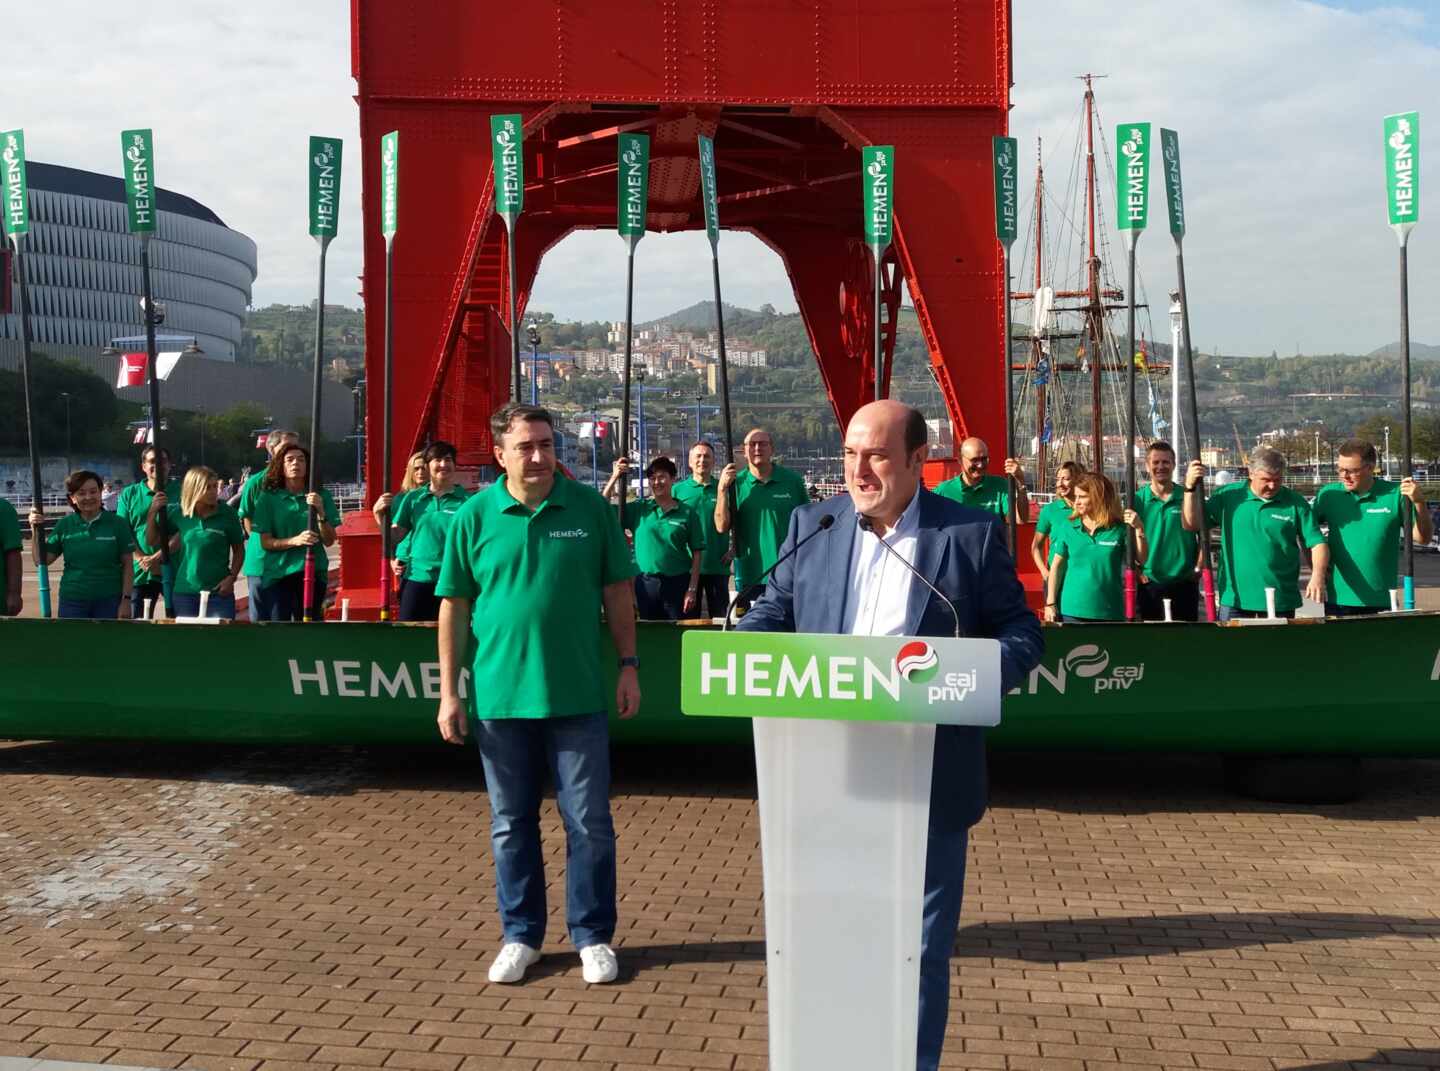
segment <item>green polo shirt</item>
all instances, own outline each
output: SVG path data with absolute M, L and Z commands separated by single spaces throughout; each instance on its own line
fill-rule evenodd
M 1126 554 L 1126 526 L 1118 523 L 1091 532 L 1086 530 L 1081 519 L 1075 518 L 1056 525 L 1052 535 L 1051 557 L 1065 559 L 1066 565 L 1060 584 L 1058 608 L 1061 615 L 1106 620 L 1124 620 L 1123 580 Z
M 17 512 L 8 500 L 0 498 L 0 597 L 7 589 L 8 579 L 6 557 L 9 552 L 21 550 L 22 541 Z
M 398 507 L 392 510 L 392 525 L 408 529 L 402 544 L 408 542 L 408 564 L 404 578 L 421 583 L 433 583 L 439 575 L 447 535 L 456 513 L 470 496 L 468 491 L 458 485 L 453 487 L 444 496 L 436 496 L 428 486 L 404 494 Z
M 184 594 L 198 594 L 203 591 L 212 592 L 229 573 L 232 547 L 245 545 L 246 537 L 236 512 L 225 502 L 219 502 L 210 516 L 203 518 L 197 515 L 185 516 L 177 503 L 167 507 L 167 518 L 171 532 L 180 534 L 180 544 L 177 559 L 172 559 L 175 569 L 174 592 Z
M 149 545 L 145 537 L 148 511 L 155 492 L 143 480 L 126 486 L 121 492 L 114 512 L 131 526 L 133 543 L 138 555 L 149 555 L 157 549 Z M 133 567 L 133 579 L 136 584 L 161 581 L 161 573 L 143 570 L 137 560 Z M 179 479 L 169 479 L 163 489 L 170 503 L 179 503 L 181 488 Z
M 290 492 L 283 488 L 275 490 L 262 489 L 255 502 L 252 523 L 253 531 L 279 538 L 288 538 L 304 532 L 308 526 L 308 509 L 305 492 Z M 262 578 L 263 584 L 269 584 L 285 576 L 303 571 L 307 547 L 298 546 L 286 549 L 264 552 Z M 321 489 L 324 517 L 333 527 L 340 524 L 338 508 L 328 490 Z M 324 546 L 318 543 L 314 546 L 317 575 L 323 577 L 328 569 L 328 557 Z
M 701 575 L 725 575 L 729 570 L 723 559 L 728 550 L 729 542 L 728 535 L 720 534 L 714 525 L 714 516 L 718 495 L 718 480 L 713 477 L 705 484 L 700 484 L 692 477 L 675 483 L 672 489 L 673 496 L 693 509 L 699 518 L 705 537 L 705 549 L 702 556 Z
M 704 551 L 706 544 L 706 534 L 699 518 L 691 507 L 677 500 L 668 511 L 662 511 L 656 499 L 648 498 L 643 500 L 628 502 L 625 507 L 625 527 L 633 533 L 635 561 L 641 573 L 667 576 L 688 575 L 691 569 L 694 551 Z
M 533 513 L 511 496 L 503 479 L 469 498 L 458 511 L 450 528 L 435 594 L 471 600 L 471 679 L 468 689 L 470 710 L 482 719 L 537 718 L 597 713 L 610 708 L 608 676 L 602 669 L 600 618 L 603 587 L 632 578 L 635 569 L 614 508 L 589 486 L 557 476 L 548 496 Z
M 960 475 L 938 484 L 933 492 L 969 507 L 991 512 L 1005 519 L 1011 515 L 1009 485 L 1009 478 L 985 474 L 974 487 L 969 486 Z
M 261 545 L 259 531 L 253 527 L 256 500 L 263 489 L 261 485 L 266 472 L 265 468 L 247 478 L 241 490 L 237 507 L 237 515 L 242 521 L 247 520 L 251 521 L 252 529 L 247 539 L 242 572 L 246 577 L 263 577 L 265 553 Z
M 1186 531 L 1183 526 L 1184 487 L 1175 483 L 1167 500 L 1155 494 L 1152 484 L 1146 483 L 1136 493 L 1135 511 L 1141 518 L 1147 539 L 1148 551 L 1144 567 L 1144 576 L 1153 583 L 1166 584 L 1194 578 L 1198 551 L 1198 533 Z
M 412 544 L 413 530 L 408 532 L 391 548 L 392 560 L 408 563 Z M 407 498 L 421 488 L 417 488 L 406 491 L 397 492 L 391 502 L 391 511 L 392 525 L 402 506 Z
M 737 542 L 735 576 L 738 589 L 757 582 L 777 560 L 779 548 L 787 533 L 790 517 L 795 509 L 810 502 L 808 491 L 800 474 L 779 465 L 773 465 L 769 480 L 759 480 L 747 466 L 736 478 L 736 507 L 734 519 Z
M 1325 542 L 1306 499 L 1283 485 L 1269 501 L 1252 493 L 1247 480 L 1216 489 L 1205 501 L 1206 523 L 1220 528 L 1220 604 L 1235 608 L 1258 611 L 1266 610 L 1265 588 L 1274 588 L 1277 612 L 1298 609 L 1302 603 L 1298 585 L 1300 558 L 1297 539 L 1308 548 Z
M 1314 499 L 1313 510 L 1315 523 L 1328 525 L 1328 543 L 1331 550 L 1331 599 L 1339 605 L 1390 608 L 1389 592 L 1396 587 L 1402 531 L 1403 506 L 1398 483 L 1376 478 L 1364 494 L 1351 493 L 1339 481 L 1322 486 Z
M 61 578 L 59 593 L 61 599 L 85 601 L 120 596 L 123 590 L 123 566 L 135 545 L 131 526 L 117 514 L 102 510 L 88 524 L 79 513 L 73 512 L 61 518 L 46 537 L 46 549 L 63 557 L 65 565 Z

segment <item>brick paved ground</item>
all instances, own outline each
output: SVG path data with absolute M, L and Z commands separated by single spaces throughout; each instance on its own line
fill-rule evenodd
M 523 988 L 488 986 L 484 968 L 499 939 L 485 846 L 486 806 L 475 763 L 445 753 L 37 744 L 0 747 L 0 1055 L 206 1069 L 373 1067 L 412 1069 L 764 1068 L 766 1051 L 759 863 L 753 792 L 745 756 L 621 755 L 617 783 L 622 889 L 622 985 L 586 988 L 556 919 L 546 957 Z M 1026 1069 L 1440 1067 L 1440 763 L 1377 763 L 1373 795 L 1351 808 L 1277 808 L 1224 797 L 1209 761 L 1007 757 L 996 765 L 995 808 L 975 832 L 964 928 L 954 962 L 956 997 L 946 1067 Z M 557 870 L 561 843 L 557 815 L 547 804 L 545 833 Z

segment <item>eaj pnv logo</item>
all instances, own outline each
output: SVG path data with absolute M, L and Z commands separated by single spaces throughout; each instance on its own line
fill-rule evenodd
M 935 676 L 939 667 L 938 655 L 930 644 L 922 640 L 916 640 L 908 643 L 901 647 L 895 658 L 895 666 L 901 677 L 907 682 L 925 684 Z
M 1012 694 L 1038 695 L 1042 680 L 1062 696 L 1078 680 L 1080 689 L 1087 687 L 1096 694 L 1114 691 L 1127 691 L 1145 678 L 1145 663 L 1115 664 L 1109 651 L 1093 643 L 1082 643 L 1067 651 L 1053 669 L 1043 663 L 1032 670 L 1025 684 L 1013 690 Z

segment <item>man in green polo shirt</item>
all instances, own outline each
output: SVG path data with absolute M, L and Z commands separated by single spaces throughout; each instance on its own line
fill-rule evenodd
M 1370 442 L 1352 439 L 1340 446 L 1337 463 L 1338 482 L 1325 485 L 1317 493 L 1313 507 L 1316 523 L 1328 526 L 1328 544 L 1331 554 L 1331 600 L 1326 603 L 1326 616 L 1347 616 L 1377 613 L 1390 608 L 1390 591 L 1396 587 L 1405 499 L 1409 501 L 1414 516 L 1412 534 L 1415 542 L 1428 545 L 1433 534 L 1432 520 L 1422 491 L 1414 480 L 1407 477 L 1398 484 L 1375 477 L 1376 449 Z
M 473 717 L 490 803 L 492 848 L 505 941 L 488 971 L 492 983 L 518 983 L 541 954 L 547 916 L 539 821 L 544 769 L 551 769 L 566 833 L 566 913 L 570 939 L 580 951 L 583 979 L 592 984 L 614 981 L 618 969 L 611 943 L 616 925 L 615 833 L 610 811 L 607 700 L 599 619 L 601 607 L 620 663 L 614 703 L 621 719 L 638 713 L 640 698 L 631 558 L 615 512 L 595 490 L 571 479 L 557 478 L 553 418 L 544 408 L 512 402 L 497 411 L 490 425 L 502 479 L 467 500 L 453 518 L 435 591 L 442 598 L 438 634 L 442 693 L 437 724 L 445 741 L 463 744 Z M 471 674 L 462 692 L 462 668 Z
M 4 581 L 0 588 L 3 593 L 3 601 L 0 605 L 0 616 L 19 616 L 23 607 L 21 590 L 22 574 L 22 558 L 21 553 L 22 541 L 17 512 L 8 500 L 0 498 L 0 579 Z
M 797 508 L 810 502 L 803 476 L 774 462 L 774 443 L 768 431 L 758 427 L 748 431 L 743 444 L 746 466 L 742 472 L 734 462 L 726 466 L 719 477 L 714 517 L 717 536 L 727 538 L 733 523 L 737 548 L 734 564 L 736 590 L 742 592 L 753 585 L 756 589 L 740 604 L 743 610 L 764 592 L 763 579 L 777 560 L 779 548 L 787 533 L 791 514 Z M 730 489 L 733 484 L 735 503 L 732 516 Z
M 1184 527 L 1198 533 L 1203 523 L 1220 529 L 1219 616 L 1222 623 L 1236 618 L 1268 617 L 1267 589 L 1273 590 L 1276 615 L 1290 619 L 1302 604 L 1298 583 L 1301 545 L 1311 550 L 1312 572 L 1304 597 L 1324 603 L 1329 549 L 1306 499 L 1283 484 L 1286 465 L 1283 455 L 1270 447 L 1260 447 L 1251 454 L 1248 481 L 1230 484 L 1214 491 L 1201 506 L 1196 488 L 1206 469 L 1200 461 L 1191 461 L 1185 480 Z
M 731 560 L 728 533 L 722 536 L 715 527 L 715 515 L 718 496 L 718 481 L 713 474 L 715 459 L 714 449 L 709 442 L 699 441 L 692 448 L 689 455 L 690 477 L 676 483 L 672 492 L 675 498 L 692 507 L 700 518 L 706 537 L 705 549 L 702 555 L 699 588 L 704 601 L 704 613 L 712 618 L 723 616 L 728 608 L 729 594 L 729 571 Z
M 1172 481 L 1177 457 L 1169 442 L 1155 440 L 1148 448 L 1145 460 L 1151 480 L 1136 492 L 1133 507 L 1142 520 L 1149 547 L 1138 591 L 1138 607 L 1142 621 L 1165 621 L 1164 602 L 1170 600 L 1172 620 L 1199 621 L 1199 588 L 1196 572 L 1198 556 L 1198 536 L 1183 526 L 1183 490 Z
M 148 445 L 142 452 L 140 460 L 142 479 L 125 487 L 117 502 L 116 513 L 131 527 L 136 551 L 133 569 L 133 583 L 130 594 L 132 619 L 139 620 L 143 617 L 144 604 L 148 599 L 154 605 L 163 598 L 167 615 L 173 617 L 173 568 L 163 562 L 164 556 L 159 548 L 152 547 L 145 538 L 147 518 L 157 487 L 162 487 L 168 501 L 179 503 L 181 490 L 179 480 L 170 477 L 171 461 L 167 450 Z
M 1029 505 L 1024 473 L 1017 459 L 1007 458 L 1003 464 L 1006 477 L 987 475 L 989 460 L 988 445 L 980 438 L 970 437 L 961 443 L 961 474 L 935 486 L 934 492 L 964 505 L 994 513 L 1006 520 L 1011 515 L 1010 484 L 1013 478 L 1015 487 L 1014 517 L 1021 523 L 1029 521 Z

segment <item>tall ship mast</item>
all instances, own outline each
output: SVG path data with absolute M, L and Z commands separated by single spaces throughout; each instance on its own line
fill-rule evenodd
M 1102 132 L 1100 159 L 1096 153 L 1097 131 L 1102 131 L 1093 82 L 1106 76 L 1087 73 L 1079 129 L 1071 147 L 1069 175 L 1062 191 L 1046 184 L 1044 144 L 1038 138 L 1035 189 L 1018 278 L 1033 281 L 1033 290 L 1014 292 L 1016 333 L 1029 335 L 1019 343 L 1011 339 L 1011 374 L 1021 378 L 1016 391 L 1016 425 L 1033 428 L 1029 452 L 1035 457 L 1036 487 L 1045 488 L 1055 464 L 1076 459 L 1092 470 L 1120 469 L 1124 462 L 1124 404 L 1121 395 L 1128 360 L 1135 360 L 1148 394 L 1148 404 L 1137 407 L 1137 438 L 1142 442 L 1165 435 L 1169 426 L 1157 402 L 1156 380 L 1170 374 L 1170 362 L 1154 360 L 1147 340 L 1154 337 L 1143 286 L 1139 283 L 1140 336 L 1133 344 L 1112 321 L 1114 314 L 1126 308 L 1125 292 L 1110 269 L 1109 231 L 1099 185 L 1102 168 L 1107 176 L 1106 189 L 1114 189 L 1114 167 Z

